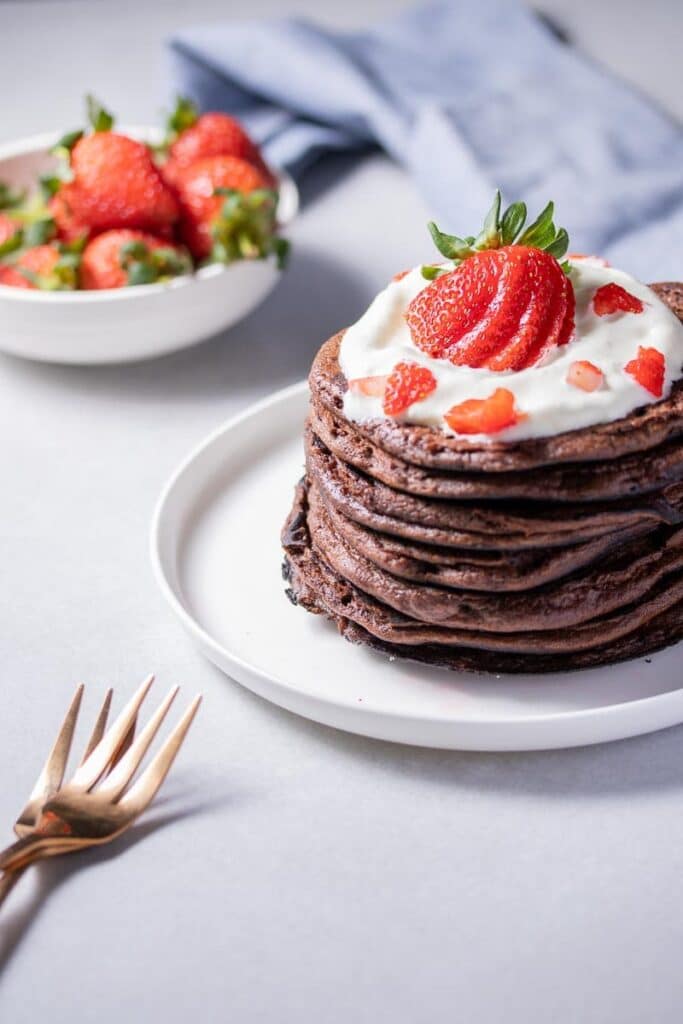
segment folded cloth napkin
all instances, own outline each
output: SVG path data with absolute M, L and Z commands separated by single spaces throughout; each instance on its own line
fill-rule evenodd
M 683 265 L 683 131 L 655 105 L 568 47 L 536 16 L 512 0 L 434 0 L 360 33 L 334 32 L 300 19 L 219 23 L 181 30 L 170 43 L 175 91 L 192 96 L 202 109 L 224 109 L 237 115 L 264 146 L 268 160 L 297 174 L 321 154 L 379 145 L 410 172 L 443 228 L 461 234 L 475 231 L 497 186 L 508 200 L 523 198 L 534 213 L 552 197 L 559 220 L 569 229 L 573 250 L 602 253 L 642 276 L 680 276 Z

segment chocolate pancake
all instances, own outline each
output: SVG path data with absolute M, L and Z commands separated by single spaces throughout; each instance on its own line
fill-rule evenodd
M 596 562 L 616 549 L 624 553 L 630 540 L 635 540 L 651 530 L 650 524 L 642 524 L 566 548 L 513 551 L 482 551 L 431 546 L 370 530 L 346 517 L 331 505 L 325 505 L 325 510 L 335 529 L 349 545 L 378 567 L 399 578 L 450 588 L 502 592 L 525 591 L 559 579 Z M 309 501 L 312 507 L 323 500 L 314 485 L 309 485 Z
M 683 479 L 683 446 L 678 439 L 661 444 L 644 454 L 639 452 L 602 462 L 598 473 L 595 462 L 544 467 L 524 472 L 475 473 L 449 472 L 413 465 L 375 445 L 361 433 L 361 426 L 333 414 L 319 403 L 312 402 L 309 419 L 313 431 L 339 459 L 394 488 L 416 495 L 467 500 L 520 499 L 569 502 L 605 500 L 654 492 Z
M 373 596 L 395 610 L 424 623 L 464 629 L 506 633 L 527 630 L 553 630 L 576 625 L 598 617 L 640 600 L 667 576 L 683 569 L 683 530 L 677 530 L 661 538 L 658 532 L 636 541 L 625 551 L 614 552 L 597 567 L 592 567 L 541 588 L 518 593 L 513 600 L 506 594 L 485 593 L 416 584 L 395 577 L 367 559 L 347 542 L 334 528 L 322 504 L 315 500 L 315 495 L 308 495 L 307 523 L 312 546 L 330 568 L 364 592 Z
M 594 666 L 641 655 L 675 642 L 683 636 L 683 573 L 674 573 L 653 587 L 645 599 L 570 629 L 499 633 L 451 628 L 417 622 L 368 595 L 334 572 L 316 553 L 311 545 L 305 487 L 299 485 L 293 507 L 284 528 L 282 540 L 286 553 L 284 572 L 290 587 L 288 594 L 292 600 L 313 612 L 324 614 L 336 622 L 342 635 L 355 642 L 362 642 L 393 656 L 399 655 L 454 669 L 509 672 L 543 672 Z
M 496 441 L 481 442 L 448 435 L 434 428 L 402 423 L 386 418 L 354 424 L 357 433 L 377 447 L 405 462 L 431 470 L 445 470 L 451 472 L 513 472 L 562 463 L 577 463 L 616 459 L 634 452 L 645 452 L 683 435 L 683 380 L 678 380 L 666 400 L 647 405 L 618 420 L 553 436 L 512 442 Z M 343 331 L 322 346 L 314 362 L 309 379 L 314 406 L 325 407 L 335 418 L 343 417 L 343 398 L 347 384 L 337 361 Z M 683 321 L 683 290 L 677 282 L 651 286 Z
M 654 527 L 664 523 L 680 523 L 683 509 L 683 485 L 674 485 L 665 495 L 613 503 L 578 505 L 533 505 L 511 502 L 469 503 L 417 497 L 391 488 L 358 472 L 337 459 L 308 429 L 305 436 L 306 462 L 308 472 L 326 501 L 350 519 L 375 530 L 424 543 L 443 546 L 495 550 L 515 550 L 572 545 L 646 523 Z

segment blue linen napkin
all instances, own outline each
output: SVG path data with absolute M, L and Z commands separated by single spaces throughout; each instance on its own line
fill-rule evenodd
M 558 220 L 569 229 L 572 250 L 603 253 L 616 263 L 644 277 L 683 277 L 683 131 L 650 101 L 561 42 L 545 24 L 513 0 L 434 0 L 362 32 L 338 33 L 300 19 L 219 23 L 183 29 L 170 42 L 175 91 L 191 96 L 202 109 L 226 109 L 241 118 L 252 135 L 264 145 L 267 159 L 297 175 L 324 152 L 357 150 L 377 143 L 411 173 L 443 229 L 461 234 L 476 232 L 496 186 L 508 202 L 523 197 L 534 215 L 552 197 Z

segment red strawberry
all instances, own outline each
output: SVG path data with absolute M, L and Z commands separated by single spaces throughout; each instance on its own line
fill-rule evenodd
M 62 186 L 59 190 L 48 202 L 48 209 L 55 222 L 59 238 L 67 242 L 71 242 L 81 238 L 89 237 L 90 229 L 88 225 L 79 222 L 74 207 L 78 206 L 78 190 L 71 182 Z
M 593 298 L 593 307 L 596 315 L 603 316 L 619 312 L 630 312 L 636 314 L 642 313 L 644 309 L 643 302 L 635 296 L 616 283 L 611 283 L 598 288 Z
M 601 370 L 589 361 L 582 360 L 573 362 L 570 366 L 567 376 L 567 381 L 571 385 L 587 392 L 591 392 L 600 388 L 604 380 L 604 376 Z
M 486 399 L 473 399 L 467 400 L 451 408 L 444 417 L 448 425 L 454 432 L 462 434 L 493 434 L 524 421 L 527 417 L 515 409 L 514 395 L 508 389 L 498 388 Z
M 521 369 L 534 365 L 548 349 L 568 343 L 574 328 L 575 297 L 570 281 L 553 255 L 535 247 L 513 245 L 475 252 L 469 256 L 454 270 L 439 276 L 416 296 L 408 308 L 406 316 L 415 345 L 433 357 L 448 359 L 456 365 L 485 366 L 496 371 Z
M 269 181 L 263 173 L 251 164 L 237 157 L 220 155 L 199 160 L 180 172 L 177 183 L 177 194 L 182 212 L 181 229 L 183 239 L 195 258 L 199 260 L 208 258 L 212 253 L 216 239 L 217 227 L 225 212 L 226 196 L 215 192 L 220 189 L 246 194 L 268 189 Z M 271 214 L 269 218 L 272 227 L 274 223 L 274 203 L 270 200 Z M 247 210 L 238 211 L 236 206 L 235 213 L 246 214 Z M 229 226 L 226 222 L 225 226 L 229 233 Z M 244 255 L 253 255 L 245 251 Z
M 71 254 L 63 254 L 55 244 L 44 244 L 24 250 L 14 265 L 0 268 L 0 283 L 23 288 L 34 288 L 42 290 L 72 290 L 78 286 L 78 257 Z
M 32 283 L 13 266 L 5 265 L 0 265 L 0 285 L 29 289 L 37 289 L 36 285 Z
M 383 404 L 383 410 L 387 416 L 398 416 L 407 410 L 411 405 L 428 397 L 437 387 L 436 379 L 430 370 L 415 363 L 402 363 L 397 364 L 389 375 L 384 393 Z
M 73 224 L 86 225 L 95 232 L 116 228 L 128 228 L 146 230 L 158 233 L 167 229 L 178 217 L 179 211 L 175 197 L 163 181 L 147 147 L 140 142 L 110 131 L 97 131 L 77 141 L 71 153 L 71 164 L 74 180 L 57 193 L 68 207 L 68 220 Z
M 190 257 L 184 249 L 147 233 L 125 229 L 104 232 L 89 242 L 83 253 L 81 268 L 82 287 L 89 290 L 117 288 L 125 286 L 152 283 L 161 279 L 190 272 L 192 268 Z
M 167 181 L 175 184 L 181 171 L 199 159 L 222 155 L 237 157 L 250 163 L 259 169 L 270 185 L 274 182 L 273 176 L 265 164 L 258 148 L 238 122 L 227 114 L 218 112 L 210 112 L 199 116 L 195 122 L 182 131 L 169 150 L 169 159 L 162 169 L 162 174 Z
M 625 371 L 630 375 L 644 388 L 657 398 L 662 397 L 665 373 L 665 359 L 662 353 L 655 348 L 639 346 L 637 357 L 626 364 Z
M 388 376 L 379 375 L 353 379 L 348 382 L 348 388 L 352 393 L 368 397 L 383 397 L 388 379 Z
M 0 212 L 0 256 L 9 250 L 14 246 L 14 241 L 20 230 L 18 223 L 5 213 Z

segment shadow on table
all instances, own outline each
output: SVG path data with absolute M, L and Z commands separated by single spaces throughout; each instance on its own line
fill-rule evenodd
M 257 392 L 269 391 L 301 379 L 307 375 L 314 354 L 323 340 L 358 317 L 372 297 L 373 282 L 364 279 L 350 267 L 312 248 L 294 246 L 290 266 L 274 291 L 259 309 L 233 328 L 198 345 L 159 359 L 118 366 L 84 367 L 39 364 L 4 355 L 0 364 L 0 377 L 30 377 L 37 386 L 60 387 L 88 397 L 115 397 L 124 404 L 148 398 L 156 402 L 173 401 L 184 398 L 233 396 L 241 390 Z
M 87 870 L 121 855 L 152 833 L 157 832 L 174 823 L 197 815 L 222 805 L 224 801 L 220 800 L 198 803 L 184 810 L 166 812 L 161 814 L 152 812 L 140 823 L 112 843 L 78 853 L 61 856 L 35 865 L 28 871 L 34 873 L 34 888 L 30 898 L 16 910 L 12 911 L 12 902 L 16 898 L 19 903 L 20 888 L 28 882 L 26 878 L 19 879 L 14 890 L 7 897 L 0 922 L 0 979 L 11 959 L 57 888 L 74 874 Z M 167 801 L 160 799 L 157 803 L 157 810 Z M 131 890 L 135 883 L 131 878 Z
M 364 738 L 309 721 L 268 703 L 250 692 L 239 688 L 245 700 L 258 701 L 262 714 L 284 718 L 283 726 L 297 731 L 300 743 L 326 747 L 337 755 L 365 762 L 371 775 L 402 775 L 457 789 L 462 788 L 483 793 L 495 791 L 552 798 L 579 797 L 598 800 L 606 797 L 660 792 L 664 789 L 683 789 L 682 725 L 631 739 L 590 746 L 560 750 L 501 753 L 464 752 L 428 749 Z

